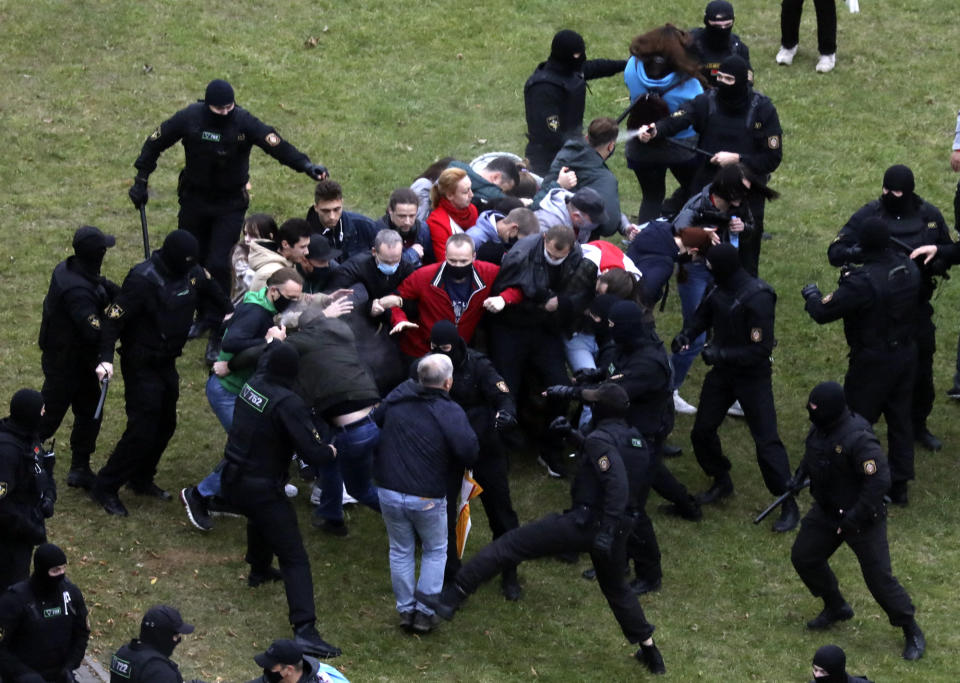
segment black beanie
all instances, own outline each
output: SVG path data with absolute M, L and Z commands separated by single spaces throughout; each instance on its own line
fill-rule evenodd
M 737 248 L 732 245 L 727 243 L 712 246 L 709 251 L 706 258 L 712 274 L 714 278 L 719 284 L 723 284 L 727 280 L 739 270 L 741 269 L 741 265 Z
M 818 683 L 822 681 L 827 683 L 840 682 L 847 682 L 847 677 L 845 665 L 846 661 L 845 653 L 840 647 L 830 644 L 819 648 L 816 652 L 812 663 L 817 666 L 828 672 L 829 676 L 816 679 Z
M 643 310 L 637 303 L 630 301 L 623 300 L 616 302 L 609 310 L 609 320 L 612 324 L 611 337 L 616 343 L 624 343 L 638 340 L 643 334 L 645 327 L 645 315 Z
M 724 0 L 713 0 L 707 4 L 705 9 L 704 22 L 714 21 L 734 20 L 734 9 L 731 3 Z
M 879 218 L 873 217 L 866 220 L 861 227 L 859 234 L 859 245 L 864 252 L 873 252 L 882 251 L 889 245 L 889 229 L 886 223 Z
M 914 176 L 912 170 L 908 167 L 901 164 L 890 166 L 886 171 L 883 180 L 883 187 L 892 191 L 901 191 L 905 194 L 913 194 L 915 187 Z
M 186 274 L 196 262 L 199 254 L 199 246 L 195 237 L 186 230 L 173 230 L 165 239 L 161 251 L 161 256 L 165 265 L 172 271 L 179 274 Z
M 227 81 L 220 79 L 215 79 L 208 84 L 206 88 L 204 100 L 205 104 L 220 107 L 228 105 L 235 101 L 233 88 Z
M 584 40 L 580 34 L 572 30 L 565 29 L 556 33 L 552 41 L 550 59 L 557 62 L 570 66 L 577 66 L 585 59 L 585 44 Z M 574 58 L 573 54 L 580 54 L 580 58 Z
M 617 303 L 624 300 L 613 294 L 604 293 L 596 296 L 589 306 L 589 312 L 603 320 L 608 320 L 611 308 Z
M 455 346 L 460 338 L 456 325 L 449 320 L 444 319 L 436 322 L 431 329 L 430 338 L 430 342 L 436 346 L 440 346 L 448 344 Z
M 296 378 L 299 367 L 299 354 L 295 348 L 289 344 L 282 342 L 272 342 L 270 346 L 266 362 L 267 371 L 274 377 L 282 379 L 292 379 Z
M 41 411 L 44 406 L 44 401 L 41 393 L 35 390 L 23 388 L 17 391 L 13 396 L 10 403 L 10 419 L 17 425 L 31 434 L 36 432 L 42 418 Z
M 830 381 L 821 383 L 814 387 L 809 396 L 807 408 L 811 421 L 818 427 L 826 427 L 837 421 L 844 413 L 847 406 L 843 387 L 837 382 Z
M 718 71 L 735 77 L 737 85 L 743 84 L 747 84 L 748 68 L 747 64 L 741 56 L 732 55 L 725 58 L 720 64 Z

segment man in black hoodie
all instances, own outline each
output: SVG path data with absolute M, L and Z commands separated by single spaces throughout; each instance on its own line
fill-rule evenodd
M 194 633 L 194 625 L 184 622 L 178 610 L 168 605 L 157 605 L 149 609 L 142 619 L 139 637 L 120 647 L 112 656 L 110 666 L 110 683 L 184 683 L 177 664 L 170 659 L 175 648 L 182 640 L 182 635 Z M 190 683 L 203 683 L 195 679 Z
M 734 9 L 731 3 L 726 0 L 712 0 L 707 5 L 704 12 L 703 26 L 691 29 L 690 34 L 700 62 L 702 72 L 711 86 L 718 87 L 717 75 L 722 61 L 727 57 L 733 55 L 740 56 L 749 68 L 750 64 L 749 48 L 742 41 L 738 35 L 732 32 L 735 21 Z M 749 76 L 752 82 L 752 71 Z

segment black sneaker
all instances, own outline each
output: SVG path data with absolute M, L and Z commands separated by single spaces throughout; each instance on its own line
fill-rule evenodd
M 416 611 L 411 610 L 407 612 L 400 612 L 400 621 L 399 626 L 403 629 L 408 631 L 412 629 Z
M 342 654 L 341 649 L 323 640 L 312 624 L 306 624 L 294 629 L 294 642 L 303 649 L 304 653 L 320 658 L 329 658 L 336 657 Z
M 519 583 L 515 570 L 510 573 L 504 573 L 501 580 L 501 592 L 506 600 L 511 601 L 517 601 L 521 599 L 522 595 L 522 589 Z
M 436 614 L 428 615 L 421 611 L 417 610 L 414 616 L 411 628 L 415 633 L 426 634 L 430 632 L 439 625 L 440 621 L 438 616 Z
M 960 400 L 960 387 L 955 386 L 945 392 L 948 398 L 956 400 Z
M 128 488 L 133 491 L 136 495 L 155 498 L 164 501 L 170 501 L 174 497 L 169 492 L 159 487 L 156 483 L 152 481 L 145 485 L 140 485 L 128 484 Z
M 206 500 L 206 508 L 208 513 L 212 516 L 243 517 L 242 512 L 236 507 L 227 503 L 222 497 L 214 496 Z
M 90 490 L 94 483 L 96 476 L 89 466 L 73 467 L 69 470 L 67 477 L 67 486 L 75 488 L 81 488 L 85 490 Z
M 455 583 L 451 582 L 445 586 L 440 594 L 426 595 L 417 590 L 415 593 L 415 599 L 432 609 L 441 617 L 447 621 L 451 621 L 455 613 L 468 595 Z
M 195 487 L 189 487 L 180 490 L 180 500 L 185 507 L 189 521 L 198 529 L 202 531 L 208 531 L 212 530 L 213 526 L 212 520 L 207 510 L 206 502 L 203 496 L 201 496 Z
M 101 505 L 108 514 L 116 516 L 125 517 L 129 514 L 122 502 L 119 498 L 117 494 L 99 489 L 95 487 L 91 489 L 90 494 L 94 501 Z
M 666 670 L 662 656 L 655 644 L 643 645 L 635 652 L 635 658 L 640 662 L 645 665 L 650 672 L 656 675 L 665 674 Z
M 631 589 L 635 595 L 643 595 L 652 592 L 658 591 L 661 587 L 662 583 L 662 579 L 658 578 L 652 581 L 637 578 L 629 583 Z
M 339 537 L 346 537 L 348 534 L 348 528 L 343 520 L 332 520 L 314 515 L 311 519 L 312 526 L 328 534 Z
M 912 623 L 903 628 L 905 639 L 905 647 L 902 654 L 903 659 L 910 661 L 915 661 L 923 656 L 926 647 L 925 636 L 915 621 L 910 622 Z
M 263 572 L 256 572 L 251 570 L 250 574 L 248 576 L 248 587 L 255 588 L 265 583 L 272 582 L 282 581 L 283 577 L 281 572 L 277 568 L 270 566 Z
M 811 630 L 825 630 L 829 628 L 837 622 L 849 620 L 854 616 L 854 612 L 852 608 L 848 603 L 844 602 L 843 604 L 835 608 L 826 607 L 813 619 L 807 622 L 807 628 Z
M 713 485 L 706 491 L 700 494 L 695 497 L 696 502 L 702 505 L 714 503 L 733 495 L 734 487 L 728 475 L 724 477 L 715 479 Z

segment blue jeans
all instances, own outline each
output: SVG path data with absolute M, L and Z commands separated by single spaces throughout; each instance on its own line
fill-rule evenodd
M 688 325 L 692 318 L 708 287 L 713 282 L 712 275 L 702 262 L 692 262 L 685 265 L 688 277 L 686 282 L 678 284 L 678 292 L 680 296 L 684 326 Z M 705 332 L 692 341 L 688 350 L 675 353 L 671 357 L 674 373 L 674 390 L 678 389 L 682 385 L 693 362 L 704 346 L 706 336 Z
M 320 469 L 319 476 L 322 491 L 320 504 L 313 511 L 315 519 L 343 520 L 342 500 L 343 488 L 360 503 L 380 513 L 380 506 L 376 488 L 372 482 L 372 463 L 374 450 L 380 438 L 380 429 L 372 419 L 368 416 L 348 426 L 334 428 L 333 444 L 337 450 L 337 457 L 332 463 Z
M 571 338 L 565 341 L 565 349 L 567 361 L 571 369 L 574 373 L 583 369 L 595 369 L 598 350 L 598 346 L 594 335 L 580 332 L 575 332 Z
M 434 611 L 414 598 L 415 590 L 427 595 L 436 595 L 442 591 L 447 548 L 447 504 L 445 498 L 423 498 L 382 488 L 378 489 L 380 505 L 390 544 L 389 557 L 392 586 L 396 599 L 397 610 L 401 613 L 407 613 L 415 609 L 431 616 Z M 416 567 L 416 543 L 418 536 L 422 545 L 420 576 L 415 589 Z
M 237 396 L 223 387 L 215 374 L 211 374 L 206 384 L 205 391 L 209 404 L 223 427 L 228 434 L 232 424 L 234 408 Z M 221 476 L 222 462 L 195 487 L 202 497 L 221 496 Z

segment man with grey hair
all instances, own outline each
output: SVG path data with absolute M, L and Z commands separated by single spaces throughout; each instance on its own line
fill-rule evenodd
M 376 234 L 371 252 L 354 255 L 341 265 L 333 277 L 330 284 L 331 289 L 347 288 L 362 285 L 368 295 L 366 304 L 358 308 L 374 323 L 389 322 L 389 316 L 384 315 L 389 309 L 402 304 L 402 300 L 396 294 L 396 288 L 415 268 L 413 264 L 403 258 L 403 239 L 397 231 L 390 229 L 382 229 Z M 357 299 L 364 300 L 362 293 Z
M 447 548 L 446 489 L 451 463 L 456 462 L 459 467 L 469 467 L 477 460 L 479 449 L 478 440 L 462 408 L 449 397 L 449 391 L 453 383 L 453 366 L 450 358 L 442 354 L 429 354 L 422 359 L 417 368 L 418 381 L 407 380 L 391 392 L 371 414 L 381 431 L 375 455 L 374 468 L 382 514 L 390 542 L 389 557 L 392 583 L 402 627 L 420 633 L 429 633 L 437 623 L 434 611 L 414 598 L 415 590 L 427 595 L 439 594 L 442 589 Z M 420 578 L 416 583 L 415 551 L 418 537 L 422 547 Z

